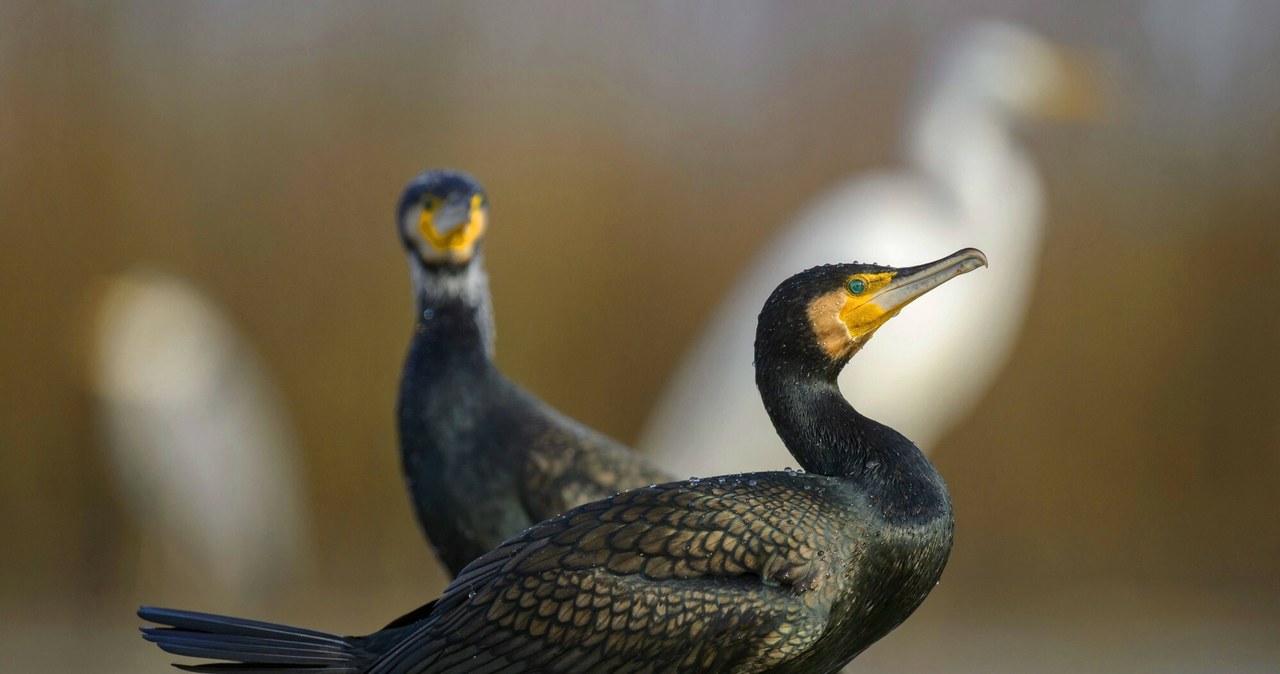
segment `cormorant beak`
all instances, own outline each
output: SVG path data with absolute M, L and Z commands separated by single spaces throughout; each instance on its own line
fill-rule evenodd
M 873 305 L 885 314 L 885 320 L 897 314 L 902 308 L 922 295 L 955 277 L 988 264 L 985 254 L 975 248 L 966 248 L 934 262 L 912 267 L 898 269 L 892 279 L 867 300 L 866 304 Z
M 454 262 L 465 262 L 472 256 L 476 242 L 484 233 L 487 222 L 487 216 L 481 195 L 477 194 L 468 199 L 452 198 L 434 210 L 423 209 L 418 226 L 420 234 L 431 246 Z
M 469 222 L 471 214 L 467 203 L 461 199 L 453 198 L 430 214 L 430 225 L 438 237 L 445 238 Z
M 810 320 L 824 349 L 836 360 L 847 356 L 858 349 L 884 324 L 899 313 L 905 306 L 926 293 L 953 278 L 987 264 L 987 257 L 978 249 L 966 248 L 932 263 L 863 275 L 871 289 L 867 294 L 859 293 L 855 295 L 850 287 L 829 295 L 842 303 L 837 316 L 844 328 L 838 332 L 830 330 L 820 318 L 828 305 L 821 301 L 811 305 Z

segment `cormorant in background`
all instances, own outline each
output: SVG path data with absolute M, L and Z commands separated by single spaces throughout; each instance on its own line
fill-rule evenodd
M 397 212 L 398 229 L 408 256 L 416 303 L 415 327 L 403 371 L 398 402 L 398 421 L 403 471 L 419 522 L 448 570 L 455 575 L 469 562 L 524 529 L 576 506 L 630 488 L 673 479 L 619 443 L 566 417 L 504 376 L 493 364 L 493 314 L 481 246 L 489 222 L 488 199 L 480 184 L 466 173 L 436 169 L 415 177 L 404 190 Z

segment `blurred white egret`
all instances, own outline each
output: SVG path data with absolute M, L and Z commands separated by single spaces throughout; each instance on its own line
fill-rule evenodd
M 791 460 L 767 418 L 755 388 L 751 353 L 757 315 L 770 291 L 788 275 L 817 264 L 857 260 L 899 265 L 939 257 L 966 246 L 981 248 L 991 259 L 990 274 L 942 289 L 896 318 L 841 376 L 842 389 L 861 412 L 890 424 L 927 449 L 976 406 L 1012 350 L 1034 287 L 1043 227 L 1041 185 L 1031 161 L 1011 133 L 1012 122 L 1023 116 L 1084 116 L 1092 103 L 1090 83 L 1081 60 L 1025 29 L 1004 23 L 983 23 L 967 27 L 943 53 L 914 103 L 905 136 L 906 170 L 860 176 L 832 190 L 792 224 L 779 232 L 735 285 L 708 328 L 671 379 L 640 439 L 639 447 L 680 475 L 702 475 L 734 470 L 776 469 Z M 719 454 L 705 448 L 726 448 Z
M 164 549 L 162 574 L 170 578 L 211 578 L 213 590 L 245 603 L 258 600 L 297 570 L 309 533 L 294 439 L 271 383 L 248 344 L 223 314 L 197 290 L 181 280 L 155 273 L 129 273 L 111 279 L 96 306 L 92 375 L 108 457 L 123 498 L 147 540 Z

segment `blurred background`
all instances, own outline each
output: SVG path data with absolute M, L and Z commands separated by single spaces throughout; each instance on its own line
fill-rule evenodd
M 498 364 L 567 414 L 633 443 L 681 354 L 761 244 L 826 188 L 858 173 L 897 165 L 909 98 L 940 45 L 974 18 L 1015 21 L 1057 41 L 1105 53 L 1115 101 L 1104 125 L 1026 125 L 1016 134 L 1044 181 L 1045 238 L 1029 316 L 1008 364 L 968 418 L 930 450 L 956 502 L 956 544 L 943 582 L 915 616 L 854 663 L 865 672 L 1273 672 L 1280 668 L 1280 127 L 1280 3 L 1252 1 L 660 2 L 609 5 L 559 0 L 533 3 L 141 2 L 8 2 L 0 5 L 0 463 L 0 659 L 6 671 L 165 672 L 171 659 L 136 637 L 135 605 L 149 603 L 271 619 L 344 633 L 365 633 L 438 594 L 446 579 L 415 528 L 399 474 L 392 410 L 412 317 L 410 288 L 391 213 L 404 181 L 427 166 L 458 166 L 482 178 L 494 208 L 486 249 L 498 322 Z M 186 495 L 211 530 L 257 520 L 255 531 L 186 544 L 177 504 Z M 154 372 L 156 362 L 177 363 L 159 385 L 185 402 L 164 414 L 139 396 L 133 371 Z M 225 469 L 216 457 L 229 446 L 262 448 Z M 262 572 L 237 567 L 253 553 Z M 187 487 L 180 472 L 206 478 Z

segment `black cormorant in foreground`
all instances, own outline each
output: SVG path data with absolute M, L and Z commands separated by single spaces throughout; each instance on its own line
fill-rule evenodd
M 403 471 L 419 522 L 450 573 L 456 575 L 465 565 L 526 528 L 576 506 L 628 489 L 673 479 L 624 446 L 564 416 L 504 376 L 492 362 L 494 335 L 492 306 L 480 247 L 489 221 L 487 197 L 479 183 L 469 175 L 450 169 L 423 172 L 406 186 L 396 212 L 400 236 L 408 255 L 416 302 L 416 322 L 404 368 L 398 402 L 398 421 Z
M 144 636 L 172 654 L 245 663 L 189 667 L 196 672 L 300 671 L 359 674 L 422 674 L 430 672 L 828 672 L 835 671 L 907 618 L 937 583 L 951 548 L 953 521 L 946 484 L 918 448 L 895 430 L 860 415 L 840 396 L 835 376 L 874 331 L 912 300 L 947 280 L 985 264 L 983 253 L 968 248 L 931 264 L 903 269 L 857 264 L 819 266 L 787 279 L 769 298 L 760 316 L 756 342 L 756 379 L 766 407 L 782 439 L 806 471 L 765 472 L 692 480 L 636 489 L 584 505 L 527 530 L 470 564 L 436 601 L 366 637 L 343 637 L 239 619 L 144 607 L 139 616 L 170 627 L 144 627 Z

